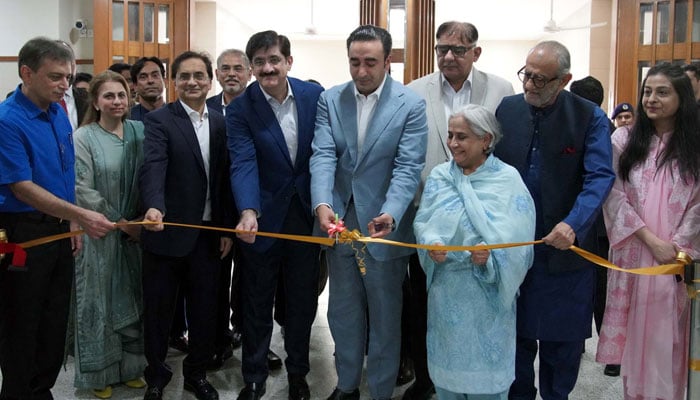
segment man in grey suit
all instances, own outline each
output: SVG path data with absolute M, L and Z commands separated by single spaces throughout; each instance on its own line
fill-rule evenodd
M 433 167 L 450 159 L 450 153 L 447 143 L 447 122 L 450 114 L 468 104 L 479 104 L 494 112 L 504 96 L 514 95 L 512 84 L 500 77 L 477 70 L 473 65 L 479 59 L 482 49 L 477 45 L 478 31 L 473 24 L 466 22 L 449 21 L 443 23 L 438 27 L 436 35 L 437 44 L 435 48 L 438 61 L 438 71 L 411 82 L 408 86 L 426 100 L 429 131 L 425 166 L 421 175 L 421 186 L 415 200 L 420 198 L 425 181 Z M 428 400 L 435 391 L 427 371 L 426 349 L 427 297 L 425 275 L 414 252 L 411 256 L 409 265 L 410 291 L 410 299 L 404 302 L 404 317 L 410 321 L 410 332 L 404 332 L 402 340 L 410 342 L 410 353 L 415 372 L 415 382 L 405 391 L 403 400 Z
M 321 94 L 318 105 L 313 151 L 310 162 L 311 178 L 311 201 L 322 231 L 326 232 L 337 215 L 344 220 L 348 229 L 358 229 L 366 236 L 414 243 L 412 223 L 415 212 L 413 198 L 418 186 L 425 158 L 427 130 L 424 100 L 387 75 L 390 67 L 391 36 L 386 30 L 366 24 L 352 32 L 347 40 L 349 67 L 352 81 L 332 88 Z M 360 255 L 366 268 L 363 274 L 359 269 L 356 254 L 349 244 L 339 244 L 327 250 L 330 284 L 328 319 L 332 335 L 336 343 L 335 360 L 338 379 L 337 387 L 328 399 L 358 399 L 369 321 L 369 345 L 367 359 L 367 379 L 370 393 L 373 399 L 391 399 L 397 375 L 399 360 L 402 283 L 411 249 L 377 244 L 367 244 L 365 252 Z

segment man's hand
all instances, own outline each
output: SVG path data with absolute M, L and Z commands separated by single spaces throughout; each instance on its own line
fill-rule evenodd
M 447 251 L 435 250 L 429 250 L 428 253 L 429 257 L 435 262 L 437 263 L 441 263 L 445 261 L 447 255 Z M 432 245 L 442 246 L 445 244 L 438 242 L 436 242 Z
M 394 220 L 392 216 L 388 213 L 384 213 L 372 219 L 368 224 L 368 228 L 371 238 L 382 238 L 386 236 L 392 232 L 394 227 Z
M 548 245 L 552 246 L 560 250 L 566 250 L 570 248 L 573 244 L 576 238 L 576 235 L 572 228 L 565 222 L 561 222 L 556 225 L 548 235 L 542 238 L 543 242 Z
M 82 235 L 79 235 L 71 237 L 71 243 L 72 253 L 74 257 L 78 255 L 82 248 L 83 239 Z M 80 230 L 80 225 L 79 227 L 77 223 L 71 221 L 70 224 L 70 231 L 75 231 Z
M 219 249 L 221 254 L 220 259 L 224 259 L 229 253 L 231 250 L 233 244 L 233 240 L 231 238 L 227 237 L 221 237 L 220 240 L 220 249 Z
M 115 229 L 114 223 L 108 220 L 103 214 L 90 210 L 82 209 L 78 217 L 78 221 L 71 221 L 77 223 L 85 232 L 89 236 L 95 239 L 103 237 L 109 232 Z
M 319 220 L 320 227 L 323 232 L 327 232 L 330 228 L 330 224 L 336 223 L 335 219 L 335 215 L 333 211 L 329 206 L 323 204 L 318 206 L 315 210 Z
M 144 217 L 143 222 L 156 222 L 159 224 L 144 224 L 143 227 L 150 231 L 161 231 L 164 229 L 164 225 L 162 224 L 163 220 L 163 215 L 159 209 L 153 208 L 149 208 L 146 213 Z
M 246 231 L 253 232 L 257 232 L 258 228 L 257 214 L 255 210 L 251 209 L 246 209 L 242 211 L 240 219 L 236 229 Z M 253 233 L 237 233 L 237 237 L 243 241 L 251 244 L 255 242 L 256 235 Z

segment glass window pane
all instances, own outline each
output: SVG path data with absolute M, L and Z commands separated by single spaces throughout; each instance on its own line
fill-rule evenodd
M 693 4 L 692 35 L 692 42 L 700 42 L 700 0 L 694 0 Z
M 159 5 L 158 18 L 158 43 L 163 44 L 168 44 L 170 40 L 169 33 L 170 35 L 170 18 L 169 20 L 170 12 L 169 5 Z
M 656 44 L 669 44 L 670 5 L 668 2 L 659 2 L 657 5 L 657 29 Z
M 648 45 L 652 44 L 653 7 L 653 4 L 640 4 L 640 17 L 639 19 L 640 23 L 639 42 L 641 45 Z
M 153 42 L 154 40 L 153 34 L 154 28 L 154 4 L 144 4 L 144 42 Z
M 116 55 L 112 57 L 112 63 L 123 63 L 124 61 L 124 56 Z
M 640 89 L 640 93 L 641 91 L 641 85 L 645 77 L 651 66 L 649 61 L 639 61 L 638 64 L 638 75 L 639 79 L 638 86 Z
M 117 1 L 113 1 L 112 6 L 112 40 L 117 41 L 124 41 L 124 6 L 123 2 Z
M 400 49 L 405 47 L 405 34 L 406 24 L 405 20 L 406 16 L 406 12 L 404 9 L 400 9 L 392 8 L 389 12 L 389 19 L 388 23 L 389 31 L 392 37 L 393 47 L 395 49 Z
M 684 0 L 677 0 L 675 4 L 674 19 L 674 43 L 683 43 L 686 41 L 687 29 L 688 3 Z
M 399 82 L 404 83 L 404 64 L 402 63 L 391 63 L 390 66 L 390 74 L 393 79 Z
M 140 41 L 140 37 L 139 24 L 140 21 L 139 16 L 139 3 L 130 2 L 128 5 L 128 19 L 129 37 L 129 41 Z

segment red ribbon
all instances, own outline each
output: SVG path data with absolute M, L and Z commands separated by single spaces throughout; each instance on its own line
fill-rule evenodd
M 337 223 L 333 223 L 329 224 L 328 235 L 329 237 L 333 238 L 337 234 L 339 234 L 346 230 L 346 228 L 343 220 L 338 220 Z
M 6 254 L 13 253 L 12 266 L 14 267 L 23 268 L 25 264 L 26 260 L 26 251 L 20 246 L 14 243 L 0 243 L 0 254 Z

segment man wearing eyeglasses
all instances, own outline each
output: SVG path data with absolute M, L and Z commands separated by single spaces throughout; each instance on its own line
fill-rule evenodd
M 536 239 L 542 239 L 544 244 L 536 245 L 533 265 L 521 286 L 517 306 L 517 330 L 515 379 L 509 391 L 509 399 L 536 399 L 534 361 L 539 350 L 539 388 L 542 399 L 566 399 L 575 386 L 585 339 L 590 337 L 595 283 L 595 268 L 568 248 L 573 245 L 592 251 L 596 248 L 596 232 L 594 223 L 616 177 L 611 165 L 612 154 L 608 120 L 604 112 L 594 104 L 563 89 L 571 79 L 569 51 L 556 40 L 538 43 L 528 54 L 525 66 L 518 71 L 525 93 L 504 98 L 495 113 L 502 127 L 503 138 L 496 148 L 495 155 L 518 169 L 536 204 Z
M 309 159 L 315 123 L 318 98 L 323 89 L 318 85 L 287 76 L 293 62 L 288 38 L 273 31 L 265 31 L 252 35 L 246 47 L 246 54 L 251 61 L 256 81 L 226 107 L 229 152 L 232 161 L 231 184 L 240 218 L 237 229 L 248 231 L 308 235 L 312 234 L 313 218 L 311 211 Z M 243 259 L 241 277 L 243 312 L 242 341 L 242 370 L 245 386 L 239 395 L 238 400 L 258 400 L 265 394 L 268 374 L 268 353 L 273 326 L 272 311 L 278 279 L 283 279 L 286 308 L 284 326 L 289 400 L 310 400 L 310 391 L 305 378 L 310 369 L 309 350 L 311 327 L 316 314 L 320 247 L 317 245 L 245 234 L 238 234 Z
M 144 313 L 144 345 L 148 365 L 145 371 L 145 378 L 148 386 L 143 400 L 161 400 L 164 388 L 172 378 L 172 371 L 166 363 L 170 327 L 175 312 L 178 292 L 183 292 L 187 300 L 186 315 L 188 323 L 189 352 L 183 361 L 184 390 L 192 392 L 198 400 L 218 400 L 218 391 L 206 380 L 206 369 L 215 352 L 215 328 L 218 280 L 221 260 L 231 251 L 232 238 L 214 231 L 165 226 L 161 222 L 232 227 L 235 222 L 231 206 L 231 196 L 228 180 L 228 155 L 225 148 L 226 134 L 224 117 L 216 112 L 209 112 L 205 102 L 213 78 L 212 63 L 206 55 L 187 50 L 175 58 L 172 64 L 172 75 L 176 83 L 177 100 L 145 115 L 144 161 L 140 173 L 140 188 L 143 207 L 146 211 L 144 221 L 154 223 L 145 226 L 141 238 L 143 249 L 142 273 Z
M 428 176 L 433 167 L 450 159 L 450 151 L 447 144 L 447 122 L 450 114 L 468 104 L 476 104 L 484 106 L 493 112 L 504 97 L 514 94 L 513 86 L 503 78 L 477 70 L 473 65 L 480 57 L 482 48 L 477 45 L 478 31 L 473 24 L 467 22 L 447 21 L 439 26 L 436 35 L 437 44 L 435 48 L 438 61 L 438 71 L 411 82 L 408 86 L 423 97 L 426 101 L 426 111 L 429 129 L 426 159 L 426 163 L 421 175 L 421 184 L 416 196 L 416 202 L 420 199 L 423 187 Z M 427 400 L 435 391 L 427 369 L 426 349 L 427 299 L 425 275 L 421 267 L 415 252 L 410 258 L 409 275 L 411 286 L 410 297 L 404 308 L 404 318 L 408 317 L 410 321 L 410 332 L 404 332 L 403 340 L 410 340 L 410 351 L 415 373 L 415 381 L 404 393 L 403 400 Z

